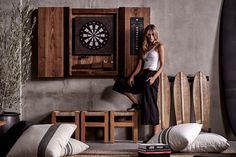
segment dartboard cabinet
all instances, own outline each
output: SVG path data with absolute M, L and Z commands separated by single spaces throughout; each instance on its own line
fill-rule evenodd
M 128 76 L 132 71 L 136 64 L 140 45 L 142 42 L 142 33 L 146 25 L 150 23 L 150 8 L 138 7 L 105 8 L 93 9 L 77 8 L 47 7 L 43 8 L 41 6 L 38 10 L 38 77 L 76 77 L 80 78 L 91 77 L 110 77 L 114 78 L 120 76 Z

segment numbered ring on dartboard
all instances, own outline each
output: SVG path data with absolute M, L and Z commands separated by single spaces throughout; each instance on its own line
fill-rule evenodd
M 106 45 L 109 37 L 109 34 L 105 25 L 102 23 L 98 21 L 90 21 L 83 25 L 80 30 L 80 35 L 79 37 L 81 42 L 83 46 L 89 49 L 94 50 L 100 49 Z

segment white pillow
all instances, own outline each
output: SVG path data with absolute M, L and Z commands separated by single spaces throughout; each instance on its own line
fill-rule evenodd
M 200 132 L 202 127 L 202 124 L 194 123 L 184 123 L 186 124 L 181 124 L 170 127 L 162 130 L 160 134 L 159 135 L 155 135 L 146 143 L 161 143 L 168 144 L 173 151 L 179 151 L 185 148 L 185 147 L 193 142 Z
M 16 142 L 11 149 L 7 156 L 8 157 L 35 157 L 39 156 L 48 157 L 59 157 L 61 154 L 62 148 L 64 148 L 67 144 L 72 134 L 76 128 L 75 124 L 45 124 L 41 125 L 34 125 L 27 129 Z
M 222 136 L 217 134 L 211 133 L 200 133 L 196 139 L 195 139 L 193 143 L 189 145 L 184 149 L 183 148 L 182 152 L 221 152 L 225 150 L 230 146 L 226 139 Z
M 90 147 L 86 144 L 82 142 L 72 138 L 71 137 L 69 141 L 66 146 L 66 148 L 65 146 L 63 150 L 62 148 L 61 155 L 61 156 L 65 156 L 78 154 L 84 151 Z

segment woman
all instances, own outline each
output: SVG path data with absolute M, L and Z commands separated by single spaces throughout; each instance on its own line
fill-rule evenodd
M 133 103 L 131 107 L 127 109 L 128 111 L 140 108 L 141 110 L 141 120 L 142 124 L 146 125 L 150 125 L 150 124 L 154 126 L 154 133 L 157 134 L 160 132 L 159 121 L 159 112 L 157 106 L 157 93 L 159 80 L 157 79 L 163 70 L 164 64 L 164 45 L 159 42 L 158 38 L 158 34 L 155 25 L 151 24 L 145 28 L 142 46 L 139 57 L 137 66 L 134 71 L 128 79 L 121 78 L 117 79 L 113 87 L 113 90 L 126 95 Z M 139 94 L 142 93 L 142 98 L 141 102 L 132 94 Z

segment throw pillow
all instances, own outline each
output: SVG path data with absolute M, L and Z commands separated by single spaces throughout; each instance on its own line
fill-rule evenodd
M 185 148 L 185 147 L 193 142 L 200 132 L 202 127 L 202 124 L 194 123 L 184 123 L 186 124 L 181 124 L 170 127 L 162 130 L 160 134 L 159 135 L 155 135 L 146 143 L 153 143 L 151 144 L 157 143 L 161 143 L 168 144 L 172 150 L 173 151 L 179 151 Z
M 90 147 L 86 144 L 82 142 L 72 138 L 71 137 L 68 143 L 64 149 L 62 149 L 61 154 L 61 156 L 65 156 L 78 154 L 84 151 Z
M 200 133 L 197 137 L 192 144 L 188 145 L 185 149 L 182 150 L 182 152 L 216 152 L 221 152 L 225 150 L 229 147 L 229 144 L 226 139 L 222 136 L 217 134 L 211 133 Z
M 8 154 L 7 157 L 27 157 L 31 156 L 50 157 L 59 157 L 61 154 L 62 148 L 64 148 L 68 142 L 72 134 L 76 128 L 76 124 L 45 124 L 43 125 L 33 125 L 24 132 L 14 145 Z

